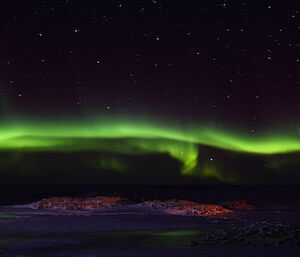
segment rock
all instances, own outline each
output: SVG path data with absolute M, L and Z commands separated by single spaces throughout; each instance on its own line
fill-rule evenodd
M 247 223 L 242 223 L 237 226 L 232 226 L 222 231 L 206 237 L 201 239 L 202 242 L 208 242 L 212 245 L 238 243 L 249 245 L 253 245 L 268 246 L 272 245 L 277 246 L 288 243 L 288 242 L 297 246 L 299 242 L 299 224 L 281 224 L 262 222 L 253 222 L 249 224 Z
M 166 213 L 177 215 L 203 216 L 206 217 L 218 217 L 222 218 L 227 217 L 233 212 L 221 206 L 213 204 L 201 204 L 196 202 L 183 200 L 169 200 L 165 201 L 155 200 L 151 200 L 153 201 L 148 201 L 141 204 L 157 210 L 161 210 Z
M 123 199 L 119 197 L 98 196 L 93 198 L 70 197 L 51 197 L 53 198 L 44 199 L 38 202 L 38 208 L 40 209 L 57 210 L 80 210 L 99 209 L 118 205 L 119 204 L 123 201 Z

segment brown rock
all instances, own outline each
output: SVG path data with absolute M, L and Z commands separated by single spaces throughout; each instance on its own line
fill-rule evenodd
M 215 216 L 222 217 L 227 217 L 233 212 L 219 205 L 211 204 L 202 204 L 195 202 L 183 200 L 166 200 L 168 201 L 152 200 L 154 201 L 150 201 L 143 203 L 146 205 L 150 207 L 155 209 L 159 209 L 167 213 L 177 215 L 189 215 L 196 216 L 217 217 Z
M 99 196 L 92 198 L 70 197 L 54 197 L 46 199 L 41 200 L 38 205 L 39 210 L 40 209 L 59 210 L 80 210 L 95 209 L 99 209 L 117 205 L 121 203 L 123 199 L 119 197 L 114 197 Z

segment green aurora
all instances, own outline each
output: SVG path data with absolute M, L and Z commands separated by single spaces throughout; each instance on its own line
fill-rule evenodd
M 0 149 L 4 152 L 70 152 L 91 151 L 129 155 L 162 154 L 166 154 L 180 162 L 182 167 L 181 171 L 183 175 L 199 175 L 199 145 L 207 146 L 228 151 L 249 154 L 265 156 L 276 154 L 286 154 L 300 151 L 300 138 L 293 136 L 289 136 L 277 134 L 271 134 L 256 137 L 252 135 L 247 136 L 232 132 L 223 131 L 210 127 L 198 127 L 182 128 L 157 122 L 139 122 L 132 120 L 123 121 L 116 119 L 103 119 L 102 121 L 68 122 L 25 122 L 19 123 L 9 122 L 0 126 Z M 100 166 L 105 168 L 110 167 L 114 170 L 118 171 L 126 170 L 125 162 L 112 158 L 100 159 Z M 221 172 L 216 169 L 212 164 L 205 164 L 202 168 L 201 174 L 207 177 L 211 176 L 219 180 L 225 180 Z M 236 178 L 227 178 L 228 181 L 234 181 Z

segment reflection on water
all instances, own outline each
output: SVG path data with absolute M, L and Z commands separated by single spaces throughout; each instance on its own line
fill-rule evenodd
M 107 232 L 81 232 L 59 233 L 40 233 L 26 232 L 0 233 L 0 241 L 3 241 L 2 246 L 12 249 L 18 248 L 25 244 L 29 251 L 36 249 L 37 244 L 40 251 L 48 251 L 51 246 L 54 242 L 55 246 L 52 250 L 56 251 L 60 249 L 66 249 L 70 247 L 73 249 L 180 249 L 190 247 L 190 243 L 193 241 L 198 241 L 201 237 L 216 231 L 213 229 L 204 229 L 202 230 L 178 230 L 156 231 L 129 231 Z
M 99 242 L 105 242 L 104 246 L 108 248 L 110 246 L 124 248 L 122 247 L 151 248 L 182 248 L 189 247 L 190 242 L 199 240 L 203 236 L 207 234 L 212 233 L 211 229 L 202 230 L 179 230 L 157 231 L 140 231 L 122 232 L 100 233 L 98 235 Z

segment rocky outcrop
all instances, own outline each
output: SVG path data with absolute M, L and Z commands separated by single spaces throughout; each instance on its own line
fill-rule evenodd
M 278 245 L 291 243 L 296 244 L 300 243 L 300 224 L 274 223 L 264 221 L 262 222 L 235 223 L 226 229 L 222 230 L 218 232 L 205 237 L 198 242 L 193 242 L 194 245 L 197 244 L 214 245 L 212 246 L 242 244 L 257 246 Z
M 227 217 L 233 212 L 219 205 L 213 204 L 201 204 L 196 202 L 183 200 L 168 200 L 166 201 L 154 200 L 152 201 L 148 201 L 141 204 L 143 205 L 156 210 L 160 210 L 166 213 L 178 215 L 188 215 L 197 216 L 214 217 L 218 217 L 222 218 Z
M 155 211 L 161 212 L 166 214 L 177 215 L 202 216 L 207 217 L 213 217 L 224 218 L 229 216 L 232 212 L 232 211 L 219 205 L 213 204 L 201 204 L 196 202 L 183 200 L 168 200 L 164 201 L 158 200 L 152 200 L 150 201 L 145 201 L 133 206 L 137 206 Z M 126 199 L 118 197 L 98 196 L 93 198 L 73 197 L 55 197 L 44 199 L 34 204 L 39 209 L 54 210 L 81 210 L 79 211 L 101 209 L 118 206 L 129 207 L 128 203 L 126 203 Z
M 38 202 L 37 207 L 38 209 L 59 210 L 83 210 L 100 209 L 119 205 L 123 202 L 123 198 L 118 197 L 98 196 L 96 197 L 91 198 L 73 197 L 55 197 L 44 199 Z

